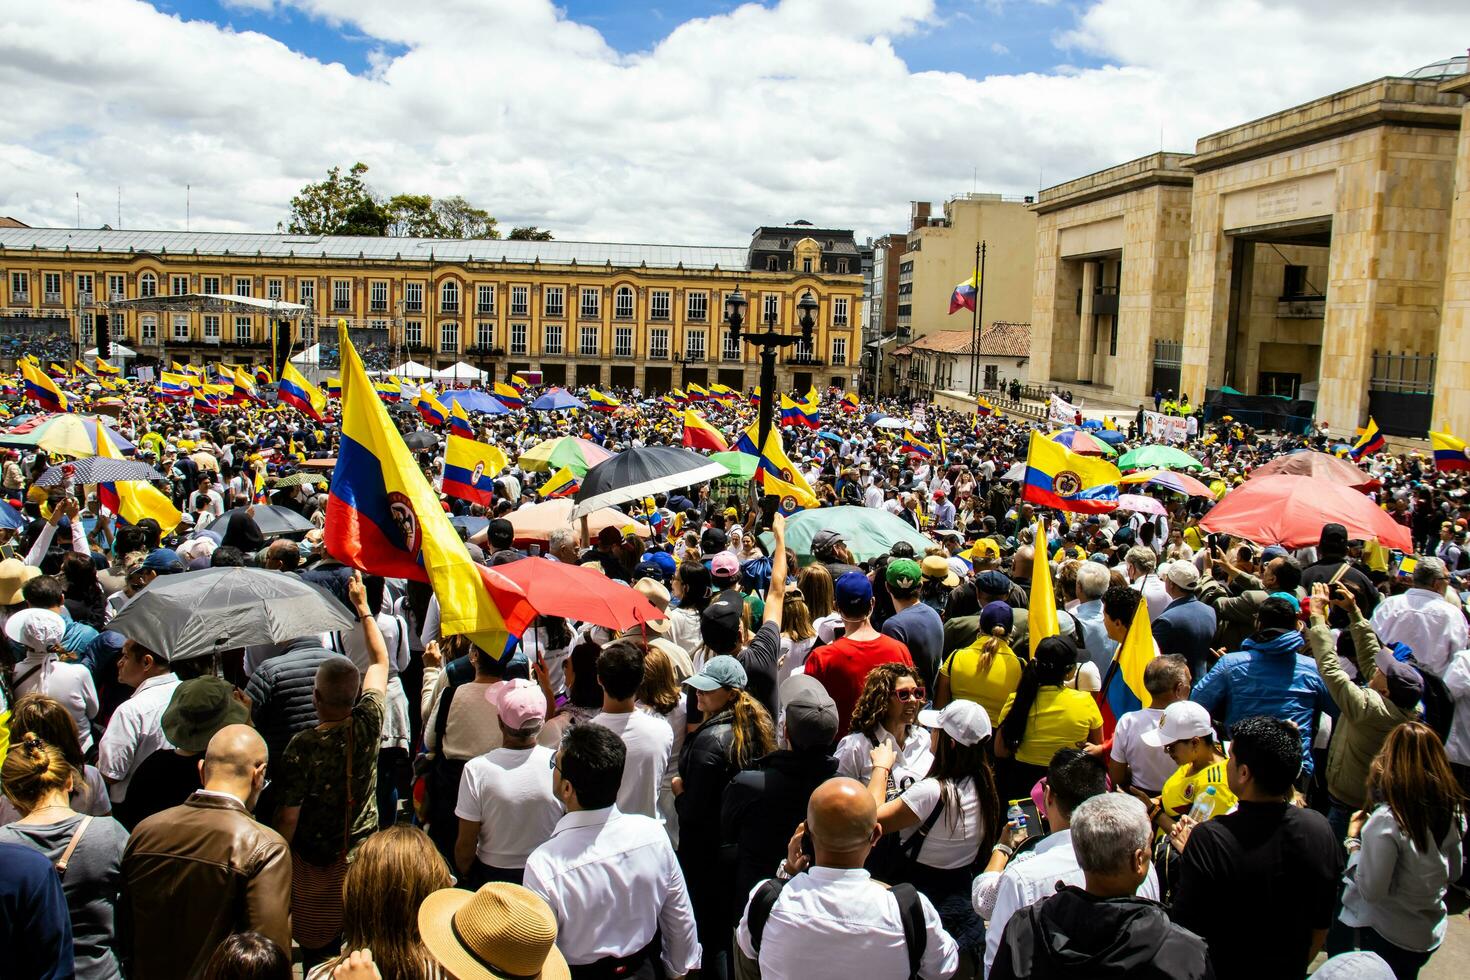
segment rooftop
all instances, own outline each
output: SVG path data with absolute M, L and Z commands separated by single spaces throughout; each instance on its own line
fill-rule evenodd
M 995 321 L 981 328 L 980 355 L 995 357 L 1029 357 L 1031 325 L 1027 323 Z M 968 355 L 972 353 L 971 330 L 945 330 L 926 334 L 895 350 L 892 356 L 909 356 L 920 351 L 956 355 Z
M 1157 152 L 1041 190 L 1034 208 L 1038 213 L 1045 213 L 1080 204 L 1099 198 L 1123 193 L 1141 187 L 1159 183 L 1189 185 L 1194 177 L 1184 166 L 1190 154 L 1175 152 Z
M 513 241 L 502 239 L 446 240 L 442 239 L 205 232 L 66 229 L 11 227 L 0 221 L 0 249 L 113 253 L 194 254 L 209 256 L 247 256 L 414 261 L 443 263 L 466 261 L 598 266 L 746 270 L 747 247 L 687 246 L 559 241 Z

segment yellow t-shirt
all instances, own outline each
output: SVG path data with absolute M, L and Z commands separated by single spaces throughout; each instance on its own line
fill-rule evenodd
M 1100 729 L 1103 724 L 1101 713 L 1091 694 L 1071 689 L 1053 686 L 1043 686 L 1031 708 L 1023 740 L 1014 755 L 1018 762 L 1046 767 L 1057 750 L 1067 747 L 1080 747 L 1085 743 L 1092 729 Z M 1003 705 L 997 725 L 1004 721 L 1014 701 L 1013 692 Z
M 1188 765 L 1179 767 L 1166 781 L 1161 791 L 1161 804 L 1169 815 L 1176 818 L 1185 815 L 1199 796 L 1205 793 L 1209 786 L 1215 787 L 1216 802 L 1213 817 L 1226 813 L 1236 804 L 1237 798 L 1229 789 L 1226 771 L 1226 763 L 1222 760 L 1208 766 L 1196 773 L 1191 774 Z
M 984 673 L 979 672 L 980 659 L 986 644 L 992 637 L 981 636 L 971 645 L 954 652 L 941 666 L 940 673 L 949 678 L 951 694 L 954 698 L 972 701 L 982 705 L 995 725 L 1003 707 L 1016 689 L 1022 674 L 1022 665 L 1010 647 L 1003 640 Z

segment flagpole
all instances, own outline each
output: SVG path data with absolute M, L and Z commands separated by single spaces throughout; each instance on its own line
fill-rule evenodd
M 972 396 L 978 393 L 979 336 L 980 308 L 983 302 L 983 276 L 984 256 L 986 245 L 983 240 L 977 243 L 974 278 L 977 291 L 976 303 L 972 308 L 971 366 L 969 391 Z

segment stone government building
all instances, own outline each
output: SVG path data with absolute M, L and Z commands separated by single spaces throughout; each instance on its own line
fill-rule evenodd
M 1208 389 L 1230 386 L 1245 393 L 1307 398 L 1335 433 L 1348 436 L 1372 414 L 1387 434 L 1422 438 L 1430 428 L 1470 434 L 1470 77 L 1463 56 L 1399 77 L 1378 79 L 1200 139 L 1193 154 L 1159 152 L 1041 191 L 1033 208 L 1038 215 L 1030 381 L 1064 385 L 1090 401 L 1131 405 L 1151 400 L 1155 389 L 1183 390 L 1199 405 Z
M 522 370 L 540 370 L 548 384 L 617 386 L 657 393 L 690 383 L 746 389 L 758 382 L 759 360 L 750 344 L 730 344 L 724 320 L 724 298 L 738 287 L 747 298 L 746 329 L 764 326 L 770 317 L 783 333 L 800 334 L 796 304 L 809 290 L 818 303 L 812 343 L 783 350 L 777 367 L 781 389 L 804 391 L 813 385 L 850 387 L 856 370 L 863 277 L 853 231 L 816 228 L 805 222 L 756 229 L 749 246 L 726 247 L 490 240 L 455 241 L 389 238 L 28 228 L 0 222 L 0 310 L 9 317 L 0 333 L 0 364 L 10 369 L 21 352 L 68 360 L 93 347 L 95 317 L 115 301 L 198 294 L 222 294 L 305 304 L 311 313 L 292 327 L 293 352 L 322 340 L 323 368 L 333 369 L 337 318 L 346 318 L 369 368 L 386 368 L 411 358 L 437 370 L 462 360 L 501 379 Z M 135 364 L 220 360 L 237 364 L 264 364 L 271 351 L 269 314 L 167 310 L 162 302 L 157 311 L 113 310 L 108 321 L 111 339 L 136 351 Z

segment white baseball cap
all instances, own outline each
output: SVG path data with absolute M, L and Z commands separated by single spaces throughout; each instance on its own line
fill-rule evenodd
M 1140 737 L 1144 743 L 1156 747 L 1163 747 L 1178 741 L 1196 737 L 1213 737 L 1214 733 L 1209 712 L 1200 704 L 1190 701 L 1179 701 L 1166 707 L 1157 727 L 1143 732 Z
M 992 726 L 985 708 L 976 702 L 961 699 L 950 702 L 943 710 L 927 709 L 919 712 L 918 722 L 927 728 L 942 730 L 961 745 L 973 746 L 992 734 Z
M 5 633 L 10 640 L 33 652 L 48 652 L 61 643 L 66 629 L 65 620 L 58 614 L 47 609 L 27 608 L 14 614 L 5 623 Z

